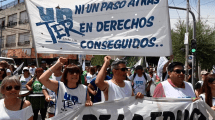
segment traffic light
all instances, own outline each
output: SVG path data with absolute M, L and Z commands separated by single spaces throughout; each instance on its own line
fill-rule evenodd
M 196 41 L 197 40 L 192 39 L 191 42 L 191 51 L 193 55 L 196 51 L 197 46 Z

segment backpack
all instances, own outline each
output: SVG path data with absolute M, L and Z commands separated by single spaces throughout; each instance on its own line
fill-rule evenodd
M 147 83 L 148 81 L 147 77 L 144 71 L 143 74 L 143 75 L 146 81 Z M 136 76 L 136 73 L 134 73 L 133 77 L 133 81 Z

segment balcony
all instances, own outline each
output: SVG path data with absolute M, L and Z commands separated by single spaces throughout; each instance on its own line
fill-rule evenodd
M 16 43 L 6 43 L 6 47 L 15 47 L 16 45 Z
M 17 25 L 17 22 L 8 22 L 7 27 L 13 27 Z
M 30 41 L 26 41 L 22 42 L 18 42 L 18 46 L 26 46 L 30 45 Z
M 29 20 L 27 19 L 23 20 L 21 20 L 20 19 L 19 24 L 24 24 L 29 23 Z

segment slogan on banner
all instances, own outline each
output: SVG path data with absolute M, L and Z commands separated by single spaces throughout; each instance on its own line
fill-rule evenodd
M 62 113 L 52 118 L 49 119 L 52 120 L 61 120 L 65 119 L 70 120 L 209 120 L 207 119 L 212 120 L 212 118 L 215 118 L 215 114 L 213 110 L 204 102 L 200 100 L 194 102 L 193 103 L 191 98 L 189 99 L 186 98 L 182 99 L 167 99 L 163 98 L 159 99 L 152 98 L 136 99 L 134 98 L 136 97 L 128 97 L 130 98 L 125 98 L 120 100 L 116 100 L 111 102 L 97 103 L 90 107 L 87 107 L 83 106 L 73 111 L 69 111 L 64 113 Z
M 28 12 L 32 30 L 34 39 L 36 44 L 37 53 L 74 54 L 115 55 L 150 56 L 167 56 L 171 55 L 172 49 L 168 4 L 168 0 L 98 0 L 94 1 L 90 0 L 63 0 L 61 1 L 57 0 L 25 0 Z

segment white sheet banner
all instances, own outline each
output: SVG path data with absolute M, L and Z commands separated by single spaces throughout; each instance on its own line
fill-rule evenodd
M 212 120 L 212 118 L 215 118 L 215 113 L 206 103 L 201 100 L 196 101 L 192 103 L 192 99 L 159 99 L 149 98 L 139 99 L 135 99 L 135 97 L 129 97 L 131 98 L 127 98 L 110 102 L 99 103 L 95 104 L 91 107 L 87 107 L 83 106 L 73 111 L 69 111 L 64 113 L 59 114 L 59 115 L 52 118 L 49 120 L 208 120 Z
M 165 57 L 160 57 L 158 63 L 157 70 L 157 74 L 160 79 L 162 79 L 163 68 L 164 66 L 168 61 L 169 60 Z
M 36 49 L 38 53 L 72 54 L 84 54 L 107 55 L 155 56 L 167 56 L 171 55 L 172 49 L 172 45 L 169 15 L 168 0 L 60 0 L 26 0 L 26 5 L 31 25 L 33 36 L 36 44 Z

